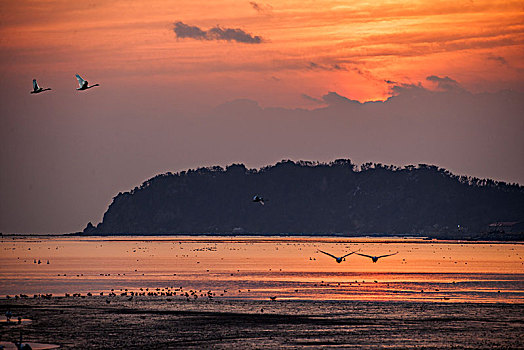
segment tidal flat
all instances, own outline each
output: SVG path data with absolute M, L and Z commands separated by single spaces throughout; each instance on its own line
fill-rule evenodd
M 62 349 L 255 348 L 354 348 L 433 349 L 454 348 L 469 349 L 524 348 L 524 280 L 523 267 L 524 245 L 514 242 L 485 242 L 427 241 L 415 238 L 389 238 L 175 237 L 4 237 L 1 242 L 0 271 L 0 311 L 4 314 L 7 310 L 32 322 L 19 326 L 0 323 L 0 340 L 14 342 L 23 333 L 24 341 L 59 344 Z M 338 256 L 353 252 L 371 255 L 397 254 L 380 259 L 375 264 L 366 256 L 352 254 L 339 263 L 319 250 Z
M 144 349 L 259 348 L 318 348 L 322 347 L 352 349 L 380 348 L 401 349 L 419 348 L 432 349 L 456 348 L 467 349 L 524 348 L 523 335 L 524 325 L 522 304 L 479 303 L 419 303 L 415 302 L 317 301 L 206 300 L 186 301 L 160 297 L 137 297 L 130 301 L 127 297 L 115 297 L 107 304 L 106 297 L 90 297 L 4 300 L 0 301 L 1 309 L 9 308 L 16 314 L 33 319 L 31 324 L 23 327 L 24 338 L 36 342 L 51 342 L 61 345 L 61 349 Z M 20 329 L 16 326 L 1 326 L 0 331 L 1 340 L 12 341 L 18 339 Z

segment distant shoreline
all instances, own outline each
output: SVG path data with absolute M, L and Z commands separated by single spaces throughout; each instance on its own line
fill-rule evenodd
M 377 239 L 372 243 L 399 243 L 400 240 L 403 243 L 432 243 L 459 244 L 465 242 L 469 244 L 485 244 L 489 243 L 506 244 L 524 244 L 524 240 L 513 239 L 474 239 L 442 237 L 442 238 L 424 236 L 402 235 L 373 234 L 363 235 L 330 235 L 320 234 L 316 235 L 296 234 L 270 234 L 266 235 L 254 234 L 220 234 L 198 233 L 164 234 L 85 234 L 81 232 L 74 233 L 56 234 L 18 233 L 3 234 L 0 238 L 5 237 L 24 238 L 22 237 L 59 238 L 67 237 L 76 238 L 103 238 L 107 240 L 114 238 L 120 240 L 127 238 L 137 238 L 146 239 L 155 237 L 170 238 L 184 240 L 189 240 L 194 239 L 201 240 L 206 238 L 213 239 L 227 238 L 243 240 L 244 239 L 278 239 L 287 238 L 291 240 L 296 239 L 326 239 L 326 238 L 346 240 L 373 239 Z

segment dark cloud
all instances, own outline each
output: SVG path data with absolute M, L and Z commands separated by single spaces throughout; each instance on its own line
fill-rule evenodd
M 426 90 L 422 85 L 421 83 L 415 84 L 399 83 L 395 83 L 391 82 L 390 84 L 394 84 L 393 85 L 390 89 L 391 92 L 393 96 L 396 96 L 401 94 L 408 93 L 411 95 L 414 95 L 418 93 L 422 93 L 426 91 Z
M 338 64 L 331 64 L 325 65 L 327 64 L 321 64 L 313 62 L 309 62 L 307 65 L 307 68 L 313 70 L 320 70 L 335 71 L 348 70 Z
M 327 160 L 344 155 L 357 162 L 375 161 L 399 165 L 424 163 L 442 166 L 460 174 L 493 178 L 506 181 L 524 181 L 524 163 L 517 161 L 524 158 L 524 146 L 522 112 L 524 105 L 524 94 L 509 90 L 492 93 L 475 93 L 458 90 L 437 90 L 424 87 L 420 82 L 395 85 L 397 94 L 384 101 L 366 102 L 362 103 L 332 91 L 318 99 L 304 94 L 302 98 L 317 103 L 313 109 L 263 107 L 253 102 L 228 104 L 228 110 L 210 114 L 202 124 L 211 132 L 208 142 L 221 145 L 217 140 L 231 140 L 229 146 L 213 147 L 213 152 L 219 152 L 220 147 L 227 156 L 236 159 L 249 159 L 253 162 L 277 158 Z M 455 80 L 435 77 L 433 81 L 456 85 Z M 271 134 L 271 142 L 266 141 Z
M 322 96 L 323 101 L 328 104 L 331 105 L 357 105 L 361 104 L 359 101 L 350 99 L 339 94 L 335 92 L 328 92 L 328 93 Z
M 360 101 L 350 99 L 341 95 L 336 92 L 328 92 L 327 94 L 323 95 L 321 99 L 310 96 L 306 94 L 301 94 L 301 97 L 306 100 L 320 104 L 331 106 L 340 106 L 345 107 L 362 105 Z
M 174 31 L 177 37 L 180 38 L 190 38 L 202 40 L 206 39 L 206 32 L 200 29 L 199 27 L 195 26 L 190 26 L 184 23 L 179 21 L 174 24 Z
M 486 58 L 489 60 L 491 60 L 499 63 L 503 65 L 507 65 L 507 62 L 505 58 L 501 56 L 495 56 L 491 55 Z
M 262 42 L 262 38 L 259 36 L 253 36 L 247 33 L 240 29 L 222 28 L 218 26 L 207 31 L 207 35 L 210 40 L 220 40 L 235 41 L 243 43 L 253 43 L 257 44 Z
M 254 9 L 259 12 L 261 12 L 262 8 L 261 9 L 260 5 L 255 2 L 249 2 L 253 9 Z
M 306 94 L 301 94 L 301 97 L 306 100 L 319 104 L 324 104 L 325 102 L 324 100 L 315 98 Z
M 260 4 L 253 1 L 250 1 L 249 3 L 252 7 L 255 10 L 260 13 L 267 14 L 271 12 L 272 10 L 272 6 L 268 4 Z
M 426 77 L 426 80 L 437 84 L 437 88 L 444 91 L 451 91 L 464 90 L 460 84 L 456 81 L 448 77 L 449 76 L 444 77 L 440 77 L 433 75 Z
M 234 41 L 242 43 L 258 44 L 263 42 L 263 39 L 259 36 L 253 36 L 239 28 L 225 28 L 218 26 L 212 28 L 206 31 L 196 26 L 191 26 L 179 21 L 174 24 L 174 28 L 173 30 L 178 38 L 190 38 L 198 40 L 217 40 Z

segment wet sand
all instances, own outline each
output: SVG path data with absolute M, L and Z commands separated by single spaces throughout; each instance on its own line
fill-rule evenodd
M 477 244 L 397 239 L 386 242 L 373 238 L 351 239 L 317 238 L 313 239 L 237 238 L 138 237 L 117 239 L 56 237 L 45 239 L 26 238 L 0 240 L 0 297 L 10 295 L 10 299 L 0 298 L 0 320 L 7 310 L 12 310 L 14 321 L 18 316 L 31 319 L 32 323 L 21 326 L 0 324 L 0 341 L 18 341 L 21 328 L 26 342 L 58 344 L 64 349 L 237 349 L 324 348 L 363 349 L 389 348 L 398 349 L 497 349 L 524 349 L 524 259 L 524 245 L 516 243 L 487 243 Z M 330 257 L 318 252 L 319 249 L 337 254 L 357 250 L 376 255 L 400 252 L 373 264 L 369 258 L 352 255 L 339 265 Z M 32 298 L 35 293 L 45 297 Z
M 327 301 L 196 300 L 188 301 L 165 297 L 136 297 L 131 300 L 127 297 L 108 297 L 88 297 L 37 299 L 0 299 L 0 310 L 3 314 L 9 308 L 15 317 L 19 315 L 34 320 L 31 324 L 23 326 L 24 341 L 60 344 L 62 349 L 137 349 L 268 348 L 318 348 L 322 347 L 352 349 L 378 348 L 383 347 L 397 349 L 421 348 L 430 349 L 456 348 L 467 349 L 524 348 L 524 304 L 472 303 L 428 303 L 406 302 Z M 0 328 L 0 338 L 4 341 L 18 340 L 21 327 L 2 324 Z

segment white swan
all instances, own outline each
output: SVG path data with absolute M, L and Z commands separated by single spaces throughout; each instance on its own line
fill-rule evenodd
M 268 201 L 267 200 L 260 196 L 256 195 L 254 196 L 252 201 L 254 202 L 258 202 L 262 204 L 263 205 L 264 205 L 264 201 Z
M 33 91 L 32 91 L 29 93 L 34 94 L 49 90 L 51 90 L 51 88 L 43 88 L 39 87 L 37 82 L 36 79 L 33 79 Z
M 79 88 L 76 89 L 79 90 L 85 90 L 96 86 L 100 86 L 98 83 L 90 86 L 88 85 L 88 81 L 85 80 L 77 74 L 76 73 L 76 77 L 77 79 L 79 84 Z

